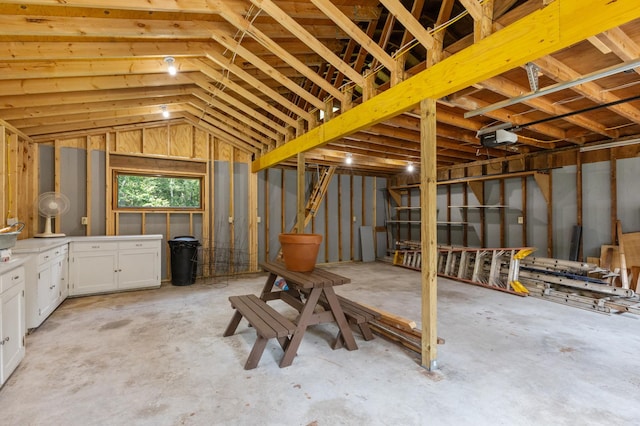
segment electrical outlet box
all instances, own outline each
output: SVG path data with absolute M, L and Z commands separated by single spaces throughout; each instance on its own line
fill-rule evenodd
M 353 216 L 352 220 L 354 223 L 357 222 L 357 217 L 355 216 Z
M 259 215 L 257 218 L 257 223 L 261 223 L 261 218 Z
M 518 224 L 524 224 L 524 217 L 522 216 L 518 216 L 517 221 Z
M 229 217 L 228 220 L 230 224 L 232 224 L 234 219 L 232 218 L 234 217 Z
M 81 224 L 84 225 L 88 225 L 88 218 L 86 217 L 82 217 L 81 220 Z

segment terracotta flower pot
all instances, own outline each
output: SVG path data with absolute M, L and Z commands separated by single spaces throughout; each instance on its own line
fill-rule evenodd
M 309 272 L 314 269 L 320 245 L 322 241 L 322 235 L 318 234 L 302 234 L 284 233 L 279 235 L 279 240 L 281 244 L 284 261 L 286 268 L 291 271 L 300 272 Z

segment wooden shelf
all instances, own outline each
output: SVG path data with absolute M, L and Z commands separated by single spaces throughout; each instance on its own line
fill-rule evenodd
M 435 223 L 437 223 L 437 225 L 460 225 L 460 226 L 464 225 L 468 225 L 468 222 L 452 222 L 440 221 Z
M 418 224 L 422 222 L 419 220 L 386 220 L 386 223 L 414 223 Z
M 397 207 L 393 207 L 397 210 L 418 210 L 422 208 L 419 206 L 412 207 L 404 206 L 399 206 Z

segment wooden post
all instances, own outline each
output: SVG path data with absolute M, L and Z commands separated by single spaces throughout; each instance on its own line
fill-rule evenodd
M 301 152 L 297 156 L 297 227 L 297 233 L 304 233 L 305 207 L 305 154 Z
M 506 247 L 506 226 L 505 228 L 506 222 L 505 217 L 506 215 L 505 208 L 501 207 L 499 208 L 500 222 L 500 247 Z M 505 178 L 499 180 L 499 186 L 500 190 L 499 199 L 499 203 L 501 206 L 505 205 Z
M 61 171 L 61 164 L 60 166 L 61 158 L 60 159 L 61 145 L 59 140 L 55 140 L 54 143 L 54 191 L 60 194 L 61 190 L 61 179 L 60 175 Z M 61 233 L 61 214 L 54 217 L 55 223 L 53 232 L 57 233 Z
M 427 99 L 420 102 L 421 166 L 421 247 L 423 256 L 421 271 L 422 293 L 422 366 L 433 372 L 437 367 L 437 241 L 436 211 L 437 199 L 436 141 L 436 99 Z
M 265 169 L 264 199 L 265 200 L 264 213 L 264 233 L 265 255 L 265 260 L 269 261 L 271 260 L 270 255 L 269 235 L 270 207 L 270 193 L 269 189 L 270 185 L 269 180 L 269 173 L 270 169 Z

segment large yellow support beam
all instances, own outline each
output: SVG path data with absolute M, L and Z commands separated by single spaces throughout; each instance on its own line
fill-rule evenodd
M 640 9 L 636 0 L 555 0 L 550 4 L 419 73 L 413 77 L 393 87 L 276 149 L 263 155 L 251 164 L 254 172 L 273 166 L 296 155 L 336 140 L 413 108 L 422 100 L 428 98 L 437 99 L 564 48 L 607 30 L 640 18 Z

